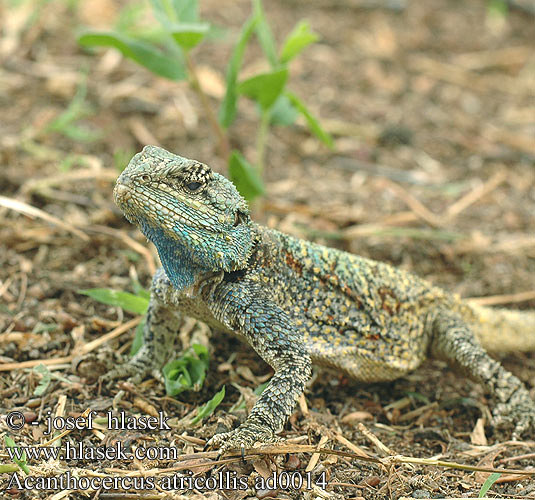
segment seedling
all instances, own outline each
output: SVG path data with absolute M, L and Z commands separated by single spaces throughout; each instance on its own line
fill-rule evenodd
M 113 31 L 87 31 L 79 37 L 79 43 L 85 47 L 105 46 L 117 49 L 124 55 L 158 76 L 177 81 L 188 78 L 191 86 L 199 94 L 199 101 L 210 124 L 219 146 L 220 153 L 226 160 L 230 177 L 246 199 L 252 200 L 264 193 L 263 174 L 265 159 L 265 150 L 270 128 L 276 125 L 285 126 L 293 124 L 298 114 L 302 115 L 310 131 L 327 146 L 333 147 L 332 139 L 299 97 L 287 88 L 290 77 L 289 63 L 309 45 L 317 41 L 319 37 L 305 20 L 299 21 L 278 50 L 260 0 L 252 0 L 253 12 L 243 25 L 227 66 L 225 95 L 217 117 L 199 81 L 192 52 L 196 46 L 217 35 L 218 29 L 199 17 L 198 0 L 150 0 L 153 15 L 159 25 L 148 28 L 140 22 L 139 9 L 126 8 Z M 228 130 L 237 117 L 239 96 L 247 97 L 256 103 L 259 113 L 259 122 L 256 137 L 256 161 L 252 164 L 240 151 L 230 151 Z M 240 81 L 239 74 L 244 54 L 254 33 L 271 69 Z

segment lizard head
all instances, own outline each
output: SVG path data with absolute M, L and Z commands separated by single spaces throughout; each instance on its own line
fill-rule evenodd
M 141 152 L 136 154 L 118 179 L 114 191 L 114 200 L 129 221 L 137 225 L 149 240 L 155 244 L 168 276 L 176 287 L 183 288 L 193 283 L 199 273 L 209 271 L 232 271 L 245 268 L 253 247 L 254 239 L 248 205 L 231 182 L 202 163 L 175 155 L 155 146 L 146 146 Z

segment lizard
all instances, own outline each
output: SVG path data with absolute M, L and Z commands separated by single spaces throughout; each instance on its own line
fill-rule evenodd
M 391 381 L 415 369 L 427 358 L 439 358 L 485 386 L 495 400 L 493 422 L 497 427 L 513 431 L 515 438 L 535 431 L 535 404 L 524 384 L 489 355 L 482 344 L 494 350 L 535 350 L 535 311 L 522 312 L 474 306 L 410 273 L 380 262 L 297 238 L 260 225 L 252 221 L 247 203 L 230 180 L 199 161 L 186 159 L 155 146 L 147 146 L 136 154 L 118 178 L 114 190 L 114 200 L 125 216 L 156 246 L 162 265 L 154 275 L 144 333 L 144 345 L 132 359 L 103 375 L 105 381 L 128 377 L 136 383 L 151 373 L 157 375 L 173 345 L 181 317 L 188 316 L 204 322 L 214 331 L 232 333 L 248 343 L 274 370 L 274 375 L 242 424 L 231 431 L 214 435 L 206 445 L 222 452 L 280 440 L 278 436 L 310 378 L 312 363 L 326 366 L 361 382 Z

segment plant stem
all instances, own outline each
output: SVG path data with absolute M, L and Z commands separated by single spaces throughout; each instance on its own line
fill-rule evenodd
M 264 162 L 265 148 L 267 140 L 268 130 L 271 113 L 271 110 L 262 111 L 261 120 L 258 131 L 257 136 L 256 144 L 257 154 L 257 172 L 261 178 L 263 174 Z
M 210 124 L 214 132 L 217 137 L 219 150 L 226 163 L 230 155 L 230 147 L 228 139 L 225 132 L 219 123 L 209 101 L 208 97 L 202 88 L 196 71 L 196 68 L 191 58 L 189 53 L 185 52 L 185 58 L 193 89 L 197 92 L 202 106 Z
M 0 473 L 6 473 L 15 472 L 19 471 L 19 467 L 18 465 L 6 464 L 0 464 Z

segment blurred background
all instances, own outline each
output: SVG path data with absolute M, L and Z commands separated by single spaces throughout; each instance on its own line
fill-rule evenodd
M 504 1 L 315 1 L 265 2 L 265 16 L 279 48 L 295 24 L 305 19 L 318 38 L 289 64 L 288 87 L 305 102 L 334 141 L 330 150 L 310 132 L 301 116 L 290 126 L 274 126 L 267 140 L 264 155 L 265 196 L 255 215 L 264 223 L 415 270 L 464 295 L 493 295 L 533 289 L 534 256 L 535 178 L 534 16 Z M 36 262 L 35 272 L 67 272 L 60 280 L 100 279 L 104 270 L 118 280 L 127 261 L 107 269 L 125 247 L 90 227 L 122 228 L 138 240 L 137 232 L 127 226 L 111 201 L 111 188 L 118 173 L 144 144 L 158 144 L 181 155 L 204 161 L 225 174 L 228 166 L 218 147 L 218 141 L 196 93 L 187 79 L 174 81 L 160 77 L 111 48 L 83 49 L 77 41 L 81 33 L 104 31 L 155 39 L 158 25 L 148 2 L 87 1 L 5 1 L 0 17 L 1 104 L 0 141 L 1 154 L 0 187 L 3 195 L 35 206 L 90 235 L 92 244 L 38 220 L 32 221 L 7 208 L 0 213 L 2 283 L 10 278 L 10 272 L 22 272 L 20 261 Z M 189 52 L 213 113 L 217 114 L 225 94 L 225 73 L 240 30 L 254 9 L 249 1 L 203 1 L 199 3 L 201 19 L 215 28 L 213 34 Z M 233 124 L 227 131 L 228 143 L 255 163 L 258 114 L 254 103 L 242 97 Z M 251 36 L 242 61 L 240 79 L 270 69 L 257 39 Z

